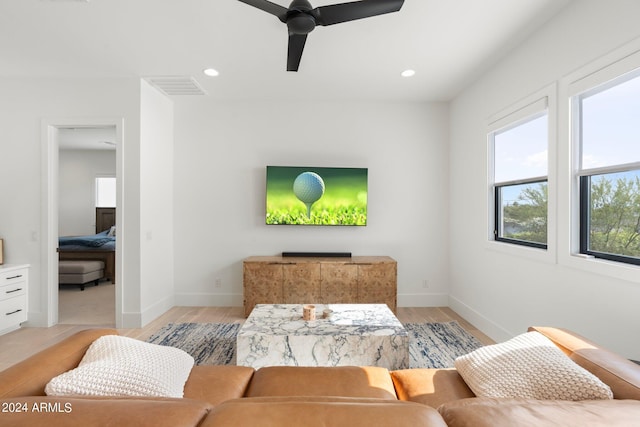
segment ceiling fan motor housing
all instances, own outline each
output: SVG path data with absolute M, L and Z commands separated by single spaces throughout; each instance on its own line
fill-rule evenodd
M 298 34 L 305 35 L 313 31 L 316 25 L 316 21 L 313 15 L 310 13 L 313 9 L 308 0 L 293 0 L 290 5 L 287 14 L 286 23 L 290 34 Z
M 315 19 L 311 16 L 303 12 L 292 17 L 287 20 L 287 26 L 290 34 L 299 34 L 304 35 L 310 33 L 315 28 L 316 24 Z
M 405 0 L 352 0 L 345 3 L 337 3 L 313 8 L 309 0 L 292 0 L 288 9 L 270 0 L 238 0 L 262 10 L 274 16 L 287 25 L 289 34 L 288 38 L 287 71 L 297 71 L 308 35 L 317 26 L 327 26 L 399 11 Z

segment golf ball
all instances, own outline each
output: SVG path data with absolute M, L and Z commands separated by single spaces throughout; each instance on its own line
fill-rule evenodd
M 297 198 L 306 204 L 311 204 L 318 200 L 323 196 L 325 189 L 325 185 L 323 179 L 317 174 L 313 172 L 304 172 L 299 175 L 296 178 L 293 185 L 293 191 Z

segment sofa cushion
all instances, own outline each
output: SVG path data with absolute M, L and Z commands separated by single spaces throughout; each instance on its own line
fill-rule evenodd
M 243 397 L 255 370 L 249 367 L 230 365 L 201 365 L 199 366 L 194 366 L 184 387 L 184 397 L 194 399 L 205 401 L 211 404 L 216 405 L 227 400 Z
M 137 398 L 89 398 L 38 396 L 27 396 L 0 400 L 0 404 L 7 410 L 0 413 L 0 425 L 16 427 L 90 426 L 95 427 L 126 426 L 147 427 L 198 427 L 213 407 L 209 403 L 187 399 Z
M 273 366 L 257 369 L 246 393 L 246 397 L 284 396 L 334 396 L 388 399 L 397 400 L 395 390 L 388 369 L 380 367 L 363 367 L 347 366 L 325 367 L 309 367 Z
M 503 343 L 483 347 L 456 359 L 454 363 L 457 370 L 474 393 L 480 397 L 488 397 L 572 400 L 601 399 L 611 399 L 613 396 L 610 388 L 595 376 L 572 361 L 551 341 L 538 332 L 527 332 Z
M 74 395 L 97 396 L 149 396 L 182 397 L 185 383 L 194 364 L 194 359 L 183 350 L 148 343 L 127 337 L 115 335 L 107 335 L 99 338 L 91 344 L 78 367 L 53 378 L 45 388 L 46 395 L 67 396 Z
M 640 400 L 640 366 L 582 336 L 568 330 L 554 327 L 532 326 L 528 331 L 536 331 L 544 335 L 549 339 L 575 362 L 595 375 L 610 386 L 615 399 L 631 399 Z
M 296 397 L 245 398 L 228 401 L 214 408 L 200 427 L 228 426 L 239 427 L 296 427 L 300 426 L 311 427 L 364 427 L 379 426 L 412 427 L 420 426 L 429 427 L 447 427 L 440 415 L 435 409 L 417 403 L 374 399 L 335 397 Z
M 543 427 L 626 427 L 638 425 L 640 418 L 640 401 L 630 400 L 592 400 L 575 402 L 551 400 L 505 399 L 471 398 L 444 404 L 438 410 L 449 427 L 511 427 L 516 426 Z
M 398 399 L 403 400 L 416 402 L 436 408 L 442 404 L 451 401 L 475 396 L 459 374 L 455 369 L 443 369 L 415 368 L 394 371 L 390 372 L 394 383 Z
M 46 385 L 52 378 L 78 366 L 91 344 L 100 336 L 117 334 L 116 329 L 87 329 L 76 333 L 10 367 L 0 373 L 0 397 L 29 396 L 45 396 L 44 390 Z

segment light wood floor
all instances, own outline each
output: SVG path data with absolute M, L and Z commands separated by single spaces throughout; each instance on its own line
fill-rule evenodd
M 41 328 L 25 327 L 7 334 L 0 336 L 0 371 L 51 345 L 56 343 L 80 330 L 103 327 L 113 328 L 113 324 L 97 325 L 59 324 L 49 328 Z M 242 307 L 174 307 L 166 313 L 142 328 L 132 329 L 118 329 L 119 334 L 142 340 L 145 340 L 155 332 L 168 323 L 184 322 L 205 323 L 212 322 L 241 323 L 245 320 Z M 448 307 L 421 307 L 419 308 L 398 308 L 397 317 L 403 323 L 445 322 L 455 320 L 466 330 L 484 344 L 493 344 L 492 340 Z

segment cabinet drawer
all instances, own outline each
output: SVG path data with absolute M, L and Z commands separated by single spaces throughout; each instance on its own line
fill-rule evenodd
M 7 299 L 25 295 L 26 293 L 27 281 L 23 281 L 21 282 L 13 283 L 9 285 L 4 286 L 0 286 L 0 301 Z
M 17 270 L 5 271 L 0 271 L 0 287 L 20 282 L 25 282 L 27 279 L 27 269 L 15 269 Z
M 26 299 L 25 295 L 7 299 L 0 301 L 0 330 L 17 325 L 27 320 L 27 308 Z

